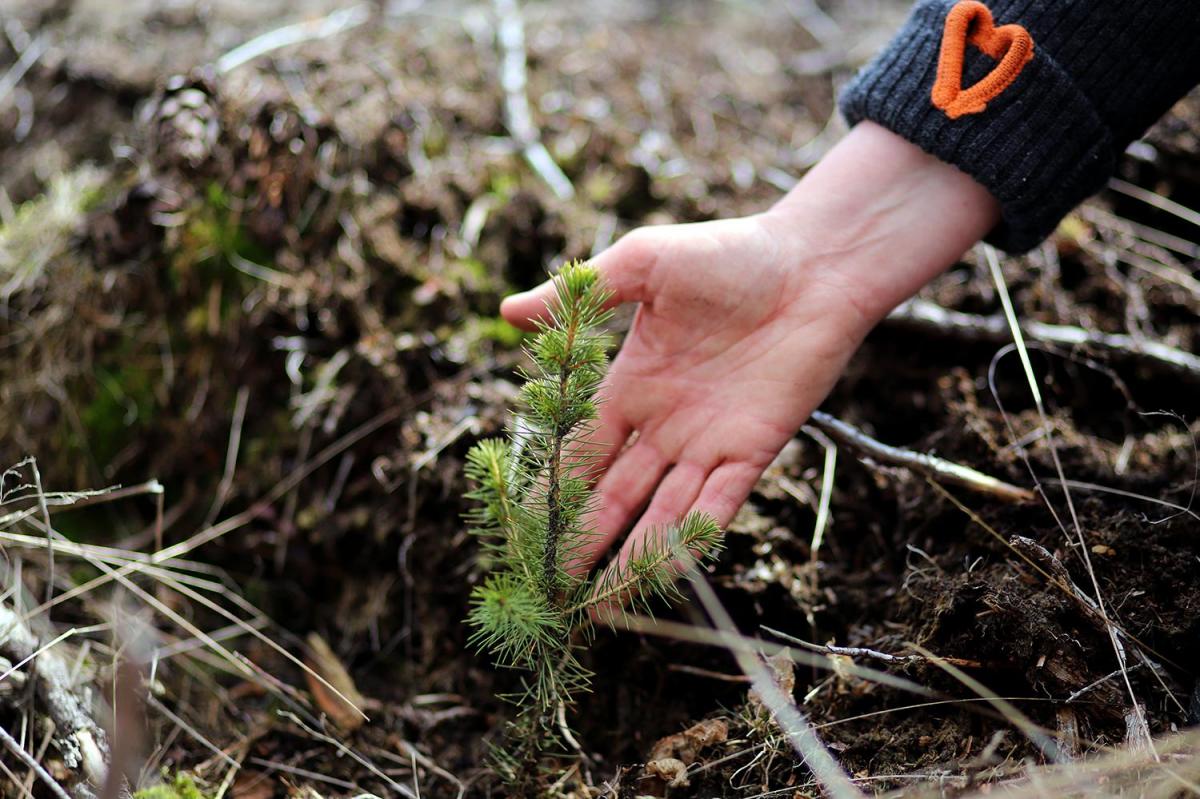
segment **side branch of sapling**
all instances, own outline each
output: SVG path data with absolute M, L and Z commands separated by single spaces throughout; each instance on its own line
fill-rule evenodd
M 635 551 L 623 565 L 615 564 L 589 587 L 590 592 L 566 612 L 574 614 L 625 603 L 646 604 L 654 595 L 670 600 L 680 597 L 674 581 L 695 563 L 715 556 L 721 549 L 722 530 L 712 518 L 702 513 L 692 512 L 677 524 L 649 532 L 640 551 Z

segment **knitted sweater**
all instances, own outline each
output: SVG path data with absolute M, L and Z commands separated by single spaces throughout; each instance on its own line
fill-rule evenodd
M 869 118 L 967 173 L 991 191 L 1002 207 L 1002 221 L 988 240 L 1013 253 L 1030 249 L 1051 233 L 1064 214 L 1105 184 L 1124 148 L 1200 80 L 1200 0 L 988 0 L 987 5 L 971 0 L 919 0 L 894 40 L 848 86 L 841 99 L 841 110 L 851 124 Z

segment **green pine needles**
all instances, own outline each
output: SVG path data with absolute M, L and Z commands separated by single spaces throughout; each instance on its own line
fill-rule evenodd
M 524 373 L 517 420 L 507 438 L 480 441 L 468 455 L 466 474 L 476 487 L 467 495 L 479 505 L 466 519 L 482 543 L 484 562 L 491 572 L 473 592 L 469 623 L 474 629 L 471 642 L 501 665 L 525 672 L 525 691 L 514 698 L 528 712 L 545 721 L 576 692 L 587 688 L 591 675 L 576 658 L 577 648 L 588 642 L 597 614 L 611 619 L 613 607 L 647 606 L 651 600 L 677 598 L 676 579 L 682 566 L 717 554 L 723 533 L 712 518 L 698 512 L 647 536 L 627 560 L 614 562 L 597 577 L 580 576 L 578 567 L 595 535 L 585 524 L 592 501 L 590 458 L 584 447 L 597 414 L 597 392 L 607 368 L 610 339 L 600 328 L 610 317 L 604 305 L 610 296 L 590 265 L 571 262 L 555 276 L 556 300 L 528 350 L 533 366 Z

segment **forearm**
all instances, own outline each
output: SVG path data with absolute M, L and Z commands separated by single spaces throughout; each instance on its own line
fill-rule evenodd
M 1003 216 L 988 238 L 1012 253 L 1037 246 L 1072 208 L 1106 183 L 1126 145 L 1200 80 L 1200 5 L 1193 0 L 987 0 L 984 4 L 952 0 L 917 0 L 908 21 L 879 56 L 844 91 L 839 105 L 850 124 L 871 119 L 974 177 L 999 200 Z M 1027 62 L 1014 61 L 1000 79 L 1002 60 L 1012 48 L 999 30 L 1020 31 L 1032 47 Z M 980 39 L 965 43 L 954 20 L 969 18 Z M 975 102 L 955 106 L 953 96 L 978 91 Z
M 970 177 L 872 122 L 858 124 L 797 186 L 762 217 L 794 263 L 804 283 L 836 287 L 855 311 L 863 335 L 892 309 L 946 269 L 994 227 L 999 219 L 999 205 L 989 192 Z

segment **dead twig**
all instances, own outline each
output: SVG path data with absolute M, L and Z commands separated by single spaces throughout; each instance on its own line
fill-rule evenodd
M 882 443 L 849 424 L 821 411 L 814 411 L 810 419 L 814 426 L 838 443 L 858 451 L 875 461 L 903 467 L 924 475 L 1012 502 L 1027 502 L 1035 499 L 1034 492 L 1005 482 L 963 465 L 932 455 L 892 446 Z
M 797 664 L 832 672 L 836 669 L 829 658 L 768 641 L 687 624 L 631 614 L 627 614 L 618 620 L 620 629 L 706 646 L 721 648 L 733 653 L 744 652 L 757 656 L 785 655 Z M 854 664 L 848 664 L 837 668 L 839 673 L 924 697 L 937 697 L 936 692 L 911 680 L 888 672 Z
M 1020 329 L 1029 339 L 1072 347 L 1087 347 L 1105 352 L 1118 359 L 1148 361 L 1200 382 L 1200 357 L 1161 342 L 1138 339 L 1128 335 L 1104 333 L 1071 326 L 1026 320 L 1020 322 Z M 925 300 L 914 299 L 900 306 L 888 317 L 890 321 L 921 329 L 962 338 L 972 341 L 1007 342 L 1011 340 L 1011 330 L 1005 316 L 985 316 L 954 311 Z
M 1070 704 L 1099 686 L 1112 679 L 1122 675 L 1122 670 L 1119 668 L 1075 691 L 1064 700 L 1064 704 Z M 1131 673 L 1141 667 L 1142 664 L 1137 664 L 1127 670 Z

